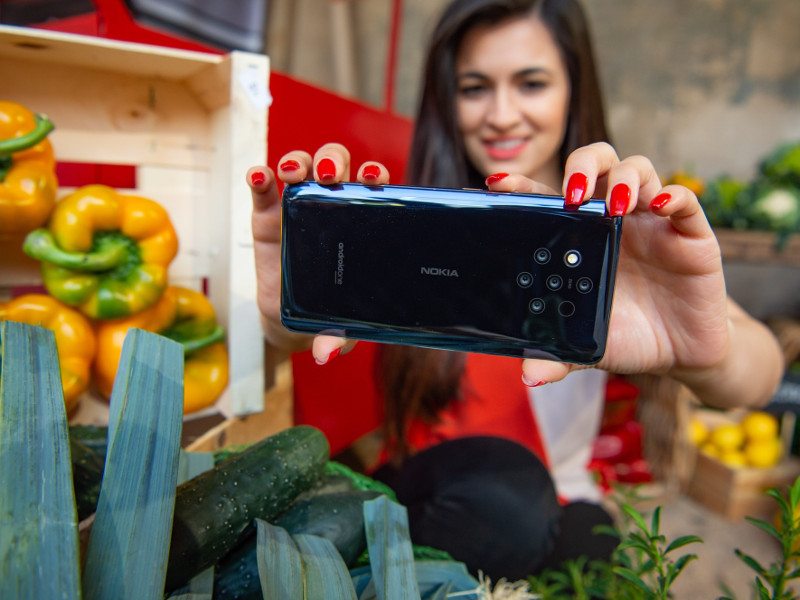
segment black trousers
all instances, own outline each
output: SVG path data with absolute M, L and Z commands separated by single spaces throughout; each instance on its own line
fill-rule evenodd
M 468 437 L 442 443 L 413 456 L 398 469 L 385 465 L 373 475 L 388 484 L 408 510 L 411 537 L 414 543 L 446 550 L 475 574 L 480 570 L 494 580 L 504 577 L 514 581 L 582 555 L 592 558 L 608 559 L 617 542 L 615 537 L 594 534 L 591 528 L 600 523 L 611 525 L 613 520 L 599 505 L 583 502 L 559 506 L 553 482 L 544 464 L 525 447 L 509 440 L 493 437 Z

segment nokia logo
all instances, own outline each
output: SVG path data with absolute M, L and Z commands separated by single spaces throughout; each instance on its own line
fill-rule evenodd
M 420 267 L 420 273 L 424 275 L 428 275 L 448 277 L 459 277 L 458 271 L 454 269 L 431 267 Z
M 335 273 L 335 285 L 343 285 L 344 258 L 344 246 L 343 242 L 339 242 L 337 249 L 337 261 Z

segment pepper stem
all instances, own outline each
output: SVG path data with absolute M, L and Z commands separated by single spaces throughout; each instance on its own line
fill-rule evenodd
M 0 140 L 0 156 L 6 156 L 29 148 L 39 143 L 54 129 L 54 125 L 46 115 L 36 114 L 34 129 L 28 133 L 17 137 Z
M 188 355 L 194 352 L 210 345 L 221 341 L 225 338 L 225 334 L 224 330 L 221 326 L 217 326 L 212 332 L 205 336 L 197 338 L 191 340 L 181 341 L 184 351 L 184 355 Z
M 84 253 L 64 251 L 58 246 L 52 234 L 49 230 L 41 228 L 33 231 L 27 235 L 23 245 L 23 251 L 32 258 L 71 270 L 83 272 L 101 272 L 111 270 L 127 260 L 129 252 L 129 244 L 124 239 L 108 237 L 93 251 Z

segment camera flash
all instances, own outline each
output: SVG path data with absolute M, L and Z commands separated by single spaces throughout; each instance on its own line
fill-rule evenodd
M 579 252 L 571 250 L 565 254 L 564 259 L 565 264 L 570 267 L 574 267 L 578 265 L 581 261 L 581 256 Z

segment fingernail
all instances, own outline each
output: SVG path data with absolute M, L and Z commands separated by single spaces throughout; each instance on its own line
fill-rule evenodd
M 317 163 L 316 170 L 317 176 L 319 180 L 324 181 L 334 179 L 336 175 L 336 166 L 332 159 L 328 158 L 324 158 Z
M 510 174 L 503 172 L 499 172 L 490 175 L 485 179 L 485 183 L 487 187 L 507 177 Z
M 327 364 L 339 356 L 341 352 L 341 348 L 337 348 L 328 355 L 325 360 L 321 361 L 317 359 L 314 360 L 319 365 L 323 365 Z
M 362 174 L 362 178 L 373 181 L 378 179 L 380 175 L 380 168 L 376 165 L 368 165 L 363 168 Z
M 294 160 L 286 160 L 278 166 L 281 171 L 290 172 L 297 171 L 300 167 L 299 162 Z
M 529 380 L 523 372 L 522 376 L 522 380 L 524 384 L 528 387 L 538 387 L 545 384 L 547 382 L 542 380 L 534 381 Z
M 568 181 L 565 199 L 565 207 L 576 208 L 582 204 L 588 187 L 588 180 L 586 176 L 580 172 L 576 172 L 571 175 Z
M 631 193 L 629 186 L 623 183 L 615 185 L 611 192 L 610 203 L 610 214 L 613 216 L 624 216 L 627 210 L 629 204 Z
M 256 186 L 260 185 L 264 183 L 266 179 L 264 173 L 260 172 L 253 172 L 250 177 L 252 185 Z
M 651 211 L 656 211 L 661 209 L 665 207 L 671 199 L 671 196 L 668 192 L 659 194 L 651 200 L 649 207 Z

